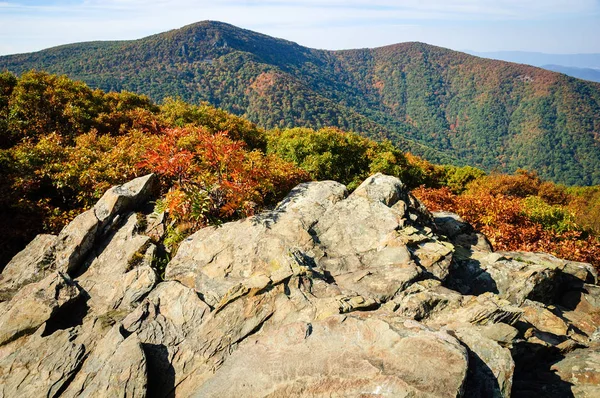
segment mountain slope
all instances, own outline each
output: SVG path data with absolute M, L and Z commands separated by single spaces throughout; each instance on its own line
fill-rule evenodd
M 420 43 L 406 43 L 374 49 L 335 51 L 316 50 L 218 22 L 201 22 L 186 27 L 134 41 L 82 43 L 58 47 L 34 53 L 0 57 L 0 69 L 19 73 L 34 68 L 65 74 L 105 90 L 128 90 L 147 94 L 158 101 L 167 96 L 179 96 L 188 101 L 207 101 L 267 127 L 307 126 L 316 127 L 330 125 L 361 132 L 372 138 L 389 138 L 401 147 L 438 162 L 475 165 L 485 169 L 511 172 L 519 168 L 534 170 L 544 177 L 568 184 L 600 184 L 600 84 L 582 81 L 538 68 L 485 59 Z

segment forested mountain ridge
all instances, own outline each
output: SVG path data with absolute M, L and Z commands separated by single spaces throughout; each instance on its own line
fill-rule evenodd
M 413 155 L 403 153 L 388 140 L 381 143 L 332 127 L 319 129 L 301 128 L 263 130 L 255 124 L 204 103 L 197 106 L 170 98 L 159 106 L 147 97 L 125 91 L 118 93 L 93 90 L 84 83 L 44 72 L 28 71 L 18 78 L 10 73 L 0 73 L 0 229 L 0 269 L 36 235 L 42 232 L 56 234 L 79 213 L 92 207 L 108 187 L 148 173 L 159 175 L 162 198 L 155 203 L 154 213 L 167 213 L 167 229 L 159 233 L 171 253 L 188 234 L 207 225 L 216 225 L 250 215 L 273 205 L 298 183 L 311 180 L 335 180 L 353 190 L 368 176 L 379 172 L 397 177 L 431 208 L 454 211 L 485 233 L 496 249 L 540 251 L 600 266 L 600 187 L 566 187 L 545 181 L 532 173 L 521 171 L 515 175 L 489 174 L 469 166 L 435 165 Z
M 400 147 L 435 161 L 478 166 L 485 169 L 511 172 L 519 168 L 535 170 L 542 176 L 562 183 L 583 185 L 600 183 L 600 84 L 582 81 L 535 67 L 485 59 L 421 43 L 405 43 L 373 49 L 334 51 L 316 50 L 218 22 L 201 22 L 183 28 L 133 41 L 82 43 L 57 47 L 35 53 L 0 57 L 0 69 L 20 73 L 33 68 L 64 74 L 105 90 L 127 90 L 146 94 L 158 101 L 167 96 L 178 96 L 187 101 L 205 101 L 247 118 L 267 128 L 297 126 L 335 126 L 360 132 L 372 138 L 389 138 Z

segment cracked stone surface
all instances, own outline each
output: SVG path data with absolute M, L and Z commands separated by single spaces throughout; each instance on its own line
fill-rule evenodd
M 397 178 L 376 173 L 351 193 L 341 184 L 331 181 L 311 182 L 298 185 L 275 208 L 249 218 L 199 230 L 185 240 L 167 266 L 164 281 L 160 281 L 152 262 L 165 228 L 165 216 L 151 217 L 142 211 L 153 198 L 156 180 L 149 175 L 109 190 L 92 210 L 81 214 L 57 236 L 40 235 L 11 261 L 0 278 L 0 397 L 28 396 L 105 397 L 337 396 L 454 397 L 597 396 L 600 337 L 600 293 L 596 270 L 587 264 L 562 260 L 543 253 L 494 252 L 486 238 L 453 213 L 429 213 Z

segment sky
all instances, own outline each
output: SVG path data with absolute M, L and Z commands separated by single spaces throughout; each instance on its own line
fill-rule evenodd
M 239 0 L 53 0 L 41 1 L 0 0 L 0 55 L 35 51 L 58 45 L 83 41 L 135 39 L 177 28 L 203 20 L 215 20 L 293 41 L 309 47 L 335 50 L 352 48 L 375 47 L 407 41 L 419 41 L 457 50 L 486 51 L 501 51 L 510 50 L 552 53 L 600 53 L 600 0 L 315 0 L 271 0 L 267 1 Z

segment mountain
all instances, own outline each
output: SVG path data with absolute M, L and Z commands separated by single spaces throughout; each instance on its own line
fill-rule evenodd
M 294 126 L 334 126 L 357 131 L 376 139 L 389 138 L 400 147 L 437 162 L 474 165 L 484 169 L 511 172 L 524 167 L 557 182 L 583 185 L 600 184 L 600 84 L 582 81 L 538 68 L 485 59 L 421 43 L 403 43 L 379 48 L 337 51 L 317 50 L 222 23 L 206 21 L 134 41 L 80 43 L 57 47 L 34 53 L 0 57 L 0 69 L 20 73 L 33 68 L 64 74 L 105 90 L 127 90 L 147 94 L 157 100 L 170 96 L 178 96 L 187 101 L 207 101 L 268 128 Z
M 600 54 L 551 54 L 534 52 L 512 51 L 486 52 L 478 52 L 466 51 L 470 54 L 486 58 L 489 58 L 511 62 L 526 64 L 541 67 L 548 65 L 557 65 L 576 68 L 589 68 L 596 69 L 600 68 Z
M 574 77 L 585 80 L 596 82 L 600 82 L 600 69 L 584 68 L 571 67 L 567 67 L 560 65 L 543 65 L 542 68 L 561 73 Z
M 569 76 L 591 81 L 596 82 L 600 82 L 600 54 L 551 54 L 532 52 L 511 51 L 489 52 L 477 52 L 467 51 L 469 54 L 486 58 L 530 65 L 540 67 L 548 70 L 565 74 Z

